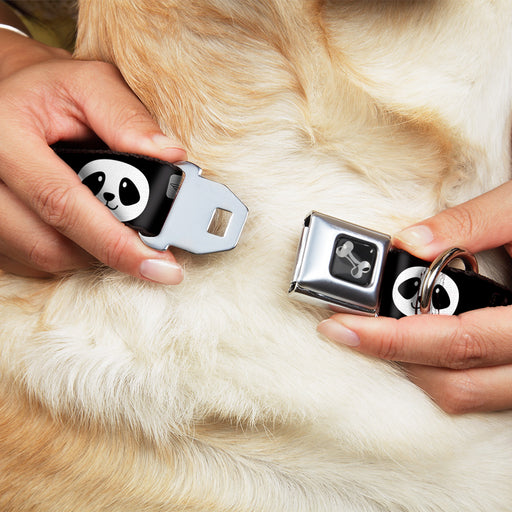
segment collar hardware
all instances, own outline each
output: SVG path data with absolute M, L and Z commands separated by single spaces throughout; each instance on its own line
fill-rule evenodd
M 121 221 L 138 232 L 143 242 L 152 248 L 163 251 L 172 246 L 197 254 L 213 253 L 233 249 L 237 244 L 248 215 L 248 209 L 234 193 L 222 184 L 202 177 L 202 169 L 190 162 L 179 162 L 174 164 L 145 156 L 106 150 L 56 148 L 54 152 L 78 174 L 83 184 L 89 187 L 94 195 Z M 223 229 L 213 229 L 219 212 L 223 212 Z
M 294 273 L 289 292 L 292 297 L 314 304 L 328 307 L 337 312 L 357 313 L 370 316 L 376 315 L 379 309 L 383 270 L 390 244 L 390 236 L 313 211 L 305 220 L 299 247 Z
M 508 305 L 512 304 L 512 291 L 501 285 L 477 273 L 478 269 L 475 257 L 465 249 L 451 248 L 444 252 L 431 263 L 420 259 L 405 251 L 392 247 L 390 236 L 313 211 L 305 220 L 289 292 L 292 298 L 328 308 L 335 312 L 350 313 L 372 316 L 380 315 L 397 318 L 419 314 L 435 314 L 452 315 L 475 309 Z M 450 267 L 449 263 L 455 259 L 462 259 L 466 270 Z
M 169 246 L 178 247 L 196 254 L 212 253 L 233 249 L 237 244 L 249 212 L 247 208 L 225 185 L 201 177 L 202 170 L 196 165 L 190 162 L 181 162 L 174 165 L 183 171 L 184 177 L 175 197 L 171 208 L 159 234 L 153 237 L 141 235 L 141 239 L 150 247 L 160 250 L 166 250 Z M 228 221 L 221 235 L 210 228 L 218 210 L 230 213 Z

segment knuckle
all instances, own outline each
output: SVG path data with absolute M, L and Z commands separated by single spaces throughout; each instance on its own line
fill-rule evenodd
M 77 99 L 85 105 L 91 105 L 91 108 L 98 108 L 100 99 L 104 95 L 97 92 L 111 89 L 113 83 L 119 84 L 124 82 L 119 71 L 111 63 L 96 61 L 73 61 L 72 65 L 74 66 L 71 73 L 66 77 L 66 81 L 62 85 L 68 92 L 72 98 Z M 90 77 L 95 76 L 95 81 L 91 82 Z
M 79 76 L 85 75 L 89 77 L 92 76 L 110 78 L 119 78 L 120 74 L 116 67 L 112 64 L 104 61 L 90 60 L 92 61 L 79 61 Z
M 66 50 L 61 48 L 53 47 L 51 47 L 50 50 L 53 57 L 55 58 L 64 60 L 65 59 L 70 59 L 71 57 L 70 53 Z
M 116 138 L 116 143 L 120 145 L 125 145 L 130 143 L 131 137 L 133 137 L 132 130 L 144 130 L 148 125 L 148 123 L 153 123 L 148 112 L 141 105 L 136 107 L 134 106 L 126 106 L 123 110 L 119 110 L 117 113 L 116 125 L 118 128 L 115 134 Z
M 402 354 L 403 340 L 395 328 L 394 330 L 386 331 L 386 333 L 382 332 L 378 339 L 375 355 L 381 359 L 390 360 L 400 360 L 400 354 Z
M 32 245 L 29 252 L 28 257 L 30 264 L 37 269 L 52 274 L 56 274 L 64 270 L 63 260 L 60 251 L 52 250 L 51 246 L 41 240 L 35 240 Z
M 390 338 L 384 337 L 380 337 L 376 350 L 376 356 L 382 359 L 387 360 L 391 360 L 395 359 L 397 352 L 394 344 Z
M 104 245 L 106 249 L 105 255 L 103 259 L 103 263 L 112 268 L 116 269 L 120 269 L 122 266 L 122 262 L 127 252 L 128 246 L 130 242 L 130 237 L 125 235 L 115 238 L 111 239 Z
M 442 222 L 446 225 L 450 226 L 452 233 L 456 233 L 459 238 L 461 236 L 466 239 L 471 236 L 475 229 L 475 218 L 478 218 L 477 212 L 474 211 L 474 207 L 470 208 L 463 204 L 453 208 L 449 209 L 445 211 L 445 217 Z
M 442 366 L 453 369 L 460 369 L 471 368 L 477 366 L 483 361 L 487 360 L 487 349 L 486 344 L 482 338 L 475 332 L 467 328 L 462 315 L 459 319 L 458 328 L 454 331 L 446 345 L 447 346 L 446 353 L 442 362 Z
M 44 222 L 49 225 L 60 231 L 70 227 L 72 219 L 70 213 L 73 199 L 74 187 L 63 187 L 60 185 L 50 184 L 39 188 L 35 191 L 34 198 L 35 208 Z
M 476 411 L 480 409 L 483 404 L 480 394 L 474 381 L 471 377 L 470 371 L 461 370 L 455 371 L 449 373 L 444 384 L 442 395 L 434 398 L 438 405 L 446 412 L 450 414 L 462 414 Z

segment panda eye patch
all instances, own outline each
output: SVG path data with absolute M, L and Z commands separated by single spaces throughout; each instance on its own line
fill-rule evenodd
M 440 310 L 447 309 L 450 305 L 450 298 L 446 290 L 441 285 L 435 285 L 432 298 L 432 305 L 435 309 Z
M 100 171 L 91 174 L 83 179 L 82 183 L 88 187 L 96 197 L 101 190 L 105 182 L 105 173 Z
M 399 286 L 398 291 L 404 298 L 409 299 L 413 298 L 417 294 L 419 290 L 420 284 L 420 279 L 416 278 L 410 278 L 405 281 Z
M 140 195 L 138 190 L 136 186 L 130 179 L 125 177 L 121 181 L 119 185 L 119 197 L 122 204 L 126 206 L 132 205 L 137 203 L 140 199 Z

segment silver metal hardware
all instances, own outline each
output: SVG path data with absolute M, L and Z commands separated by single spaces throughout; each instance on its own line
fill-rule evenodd
M 420 307 L 421 314 L 428 314 L 431 309 L 431 304 L 434 287 L 436 281 L 443 269 L 451 262 L 456 259 L 463 260 L 466 270 L 471 270 L 478 274 L 478 264 L 474 255 L 465 249 L 455 247 L 447 250 L 438 256 L 432 263 L 423 276 L 421 280 L 420 290 L 418 299 Z
M 170 211 L 159 234 L 153 237 L 140 236 L 144 243 L 153 248 L 160 250 L 165 250 L 170 246 L 175 246 L 197 254 L 211 253 L 233 249 L 237 244 L 248 215 L 248 208 L 224 185 L 201 177 L 202 170 L 197 166 L 189 162 L 181 162 L 176 165 L 183 171 L 184 176 Z M 232 213 L 222 237 L 208 231 L 215 213 L 219 209 Z
M 304 221 L 304 227 L 299 245 L 294 273 L 289 291 L 290 295 L 297 299 L 317 305 L 322 305 L 338 312 L 346 312 L 374 316 L 378 313 L 380 302 L 380 291 L 384 267 L 391 241 L 388 235 L 371 230 L 313 211 Z

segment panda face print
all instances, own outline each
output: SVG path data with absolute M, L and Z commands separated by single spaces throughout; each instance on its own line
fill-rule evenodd
M 78 174 L 84 185 L 88 186 L 96 197 L 122 222 L 133 220 L 141 214 L 145 209 L 149 199 L 150 187 L 147 179 L 142 172 L 130 164 L 110 159 L 100 159 L 89 162 L 83 166 Z
M 392 291 L 392 299 L 395 306 L 403 315 L 408 316 L 414 315 L 419 313 L 419 295 L 421 280 L 428 268 L 420 266 L 410 267 L 401 272 L 395 281 Z M 454 281 L 450 277 L 443 273 L 441 273 L 435 283 L 431 303 L 431 313 L 436 314 L 453 315 L 457 307 L 459 300 L 459 293 L 458 288 Z

